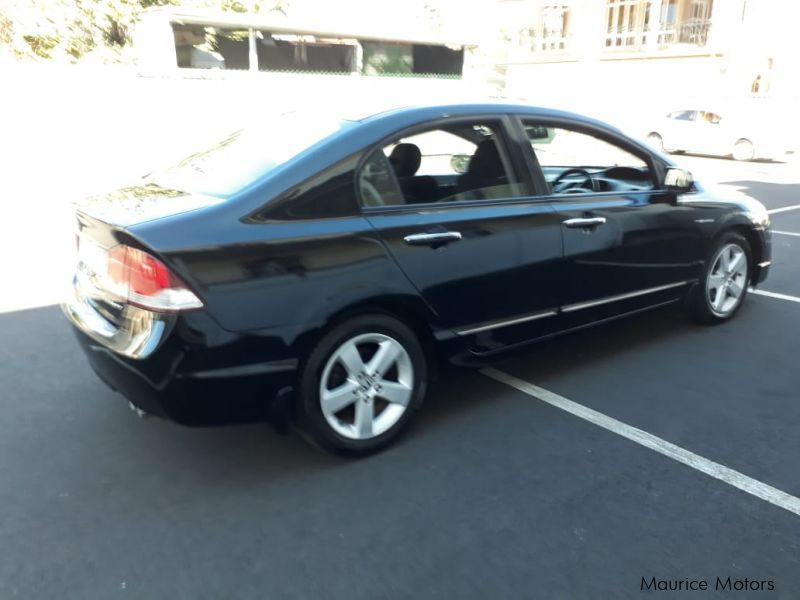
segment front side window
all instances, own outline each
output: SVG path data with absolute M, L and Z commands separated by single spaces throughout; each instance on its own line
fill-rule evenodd
M 652 189 L 654 180 L 649 165 L 645 159 L 614 143 L 593 135 L 574 130 L 524 121 L 525 130 L 536 158 L 541 168 L 551 194 L 566 194 L 625 191 L 639 191 Z
M 694 121 L 696 117 L 696 111 L 677 111 L 669 114 L 668 116 L 670 119 L 682 121 Z
M 444 203 L 454 201 L 501 199 L 525 196 L 523 187 L 518 181 L 508 163 L 507 153 L 500 134 L 500 124 L 493 121 L 456 123 L 397 138 L 371 154 L 364 164 L 358 176 L 358 186 L 363 206 L 380 206 L 406 204 Z

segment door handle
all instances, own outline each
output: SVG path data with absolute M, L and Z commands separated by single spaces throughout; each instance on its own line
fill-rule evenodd
M 606 223 L 606 217 L 587 217 L 585 218 L 573 218 L 565 220 L 562 223 L 569 228 L 588 228 L 598 226 Z
M 404 237 L 404 241 L 410 245 L 441 245 L 456 241 L 460 241 L 462 238 L 462 233 L 455 231 L 449 231 L 445 232 L 425 233 L 410 234 Z

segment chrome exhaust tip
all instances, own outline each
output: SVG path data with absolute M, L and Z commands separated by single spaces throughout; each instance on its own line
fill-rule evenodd
M 130 400 L 128 404 L 131 410 L 140 418 L 145 419 L 151 417 L 151 414 L 134 405 Z

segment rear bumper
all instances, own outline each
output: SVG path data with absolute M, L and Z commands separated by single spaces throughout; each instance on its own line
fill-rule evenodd
M 198 362 L 198 353 L 190 354 L 172 339 L 146 360 L 136 360 L 121 355 L 95 341 L 80 329 L 75 328 L 77 339 L 95 373 L 112 389 L 120 393 L 135 406 L 147 413 L 185 425 L 202 426 L 252 422 L 266 420 L 270 413 L 270 403 L 279 393 L 291 391 L 295 381 L 296 361 L 284 360 L 249 365 L 250 371 L 241 366 L 196 370 L 190 365 Z
M 92 368 L 99 378 L 141 410 L 185 425 L 217 425 L 265 420 L 270 412 L 271 400 L 279 394 L 290 391 L 295 384 L 297 365 L 292 331 L 272 331 L 237 334 L 224 330 L 204 311 L 165 315 L 131 307 L 125 309 L 128 316 L 121 325 L 116 326 L 108 321 L 87 302 L 76 286 L 73 296 L 62 307 Z

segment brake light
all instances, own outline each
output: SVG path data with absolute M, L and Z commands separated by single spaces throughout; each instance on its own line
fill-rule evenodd
M 203 307 L 202 303 L 199 299 L 178 276 L 173 273 L 161 261 L 142 250 L 124 245 L 117 245 L 108 252 L 107 269 L 107 277 L 115 294 L 127 299 L 129 304 L 157 312 L 174 312 Z

